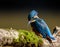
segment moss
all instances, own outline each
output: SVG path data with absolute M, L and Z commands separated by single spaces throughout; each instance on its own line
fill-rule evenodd
M 22 30 L 18 30 L 19 36 L 20 37 L 14 40 L 16 42 L 24 42 L 22 43 L 27 44 L 28 41 L 30 44 L 30 45 L 35 44 L 36 47 L 38 46 L 38 44 L 42 45 L 43 43 L 42 39 L 33 32 L 31 31 Z

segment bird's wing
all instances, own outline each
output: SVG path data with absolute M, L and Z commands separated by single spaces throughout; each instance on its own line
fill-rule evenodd
M 42 18 L 41 22 L 38 22 L 41 24 L 42 28 L 47 35 L 51 35 L 51 34 L 50 30 L 48 26 Z
M 43 19 L 37 19 L 36 22 L 38 24 L 35 24 L 43 30 L 46 30 L 44 29 L 48 26 L 47 25 Z
M 39 32 L 44 36 L 42 37 L 46 37 L 46 32 L 44 31 L 45 27 L 44 26 L 41 22 L 40 20 L 40 23 L 37 19 L 35 22 L 36 28 L 35 29 L 39 31 L 37 32 Z
M 36 26 L 40 33 L 44 36 L 44 34 L 46 38 L 46 35 L 50 37 L 52 39 L 54 39 L 53 35 L 52 35 L 48 26 L 42 18 L 41 20 L 40 19 L 36 20 Z
M 37 21 L 38 25 L 39 25 L 39 29 L 48 36 L 52 39 L 54 39 L 54 38 L 48 26 L 43 19 L 41 21 Z

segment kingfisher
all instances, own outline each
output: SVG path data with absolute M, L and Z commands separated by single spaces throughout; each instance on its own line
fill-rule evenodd
M 45 21 L 41 18 L 38 17 L 38 12 L 36 10 L 32 10 L 28 15 L 28 22 L 31 26 L 33 31 L 38 35 L 41 34 L 43 38 L 46 38 L 51 44 L 53 39 L 54 41 L 55 39 L 50 30 L 48 26 Z

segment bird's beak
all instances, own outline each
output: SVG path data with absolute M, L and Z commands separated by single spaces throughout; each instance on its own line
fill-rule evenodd
M 31 22 L 32 21 L 28 21 L 28 26 Z

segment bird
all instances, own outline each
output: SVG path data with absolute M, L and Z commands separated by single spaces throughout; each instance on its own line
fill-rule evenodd
M 38 17 L 38 12 L 35 10 L 34 10 L 30 11 L 30 13 L 28 15 L 28 24 L 30 24 L 32 28 L 32 29 L 37 35 L 41 34 L 43 38 L 46 38 L 51 44 L 53 39 L 54 41 L 55 39 L 50 30 L 48 26 L 44 20 L 44 19 Z

